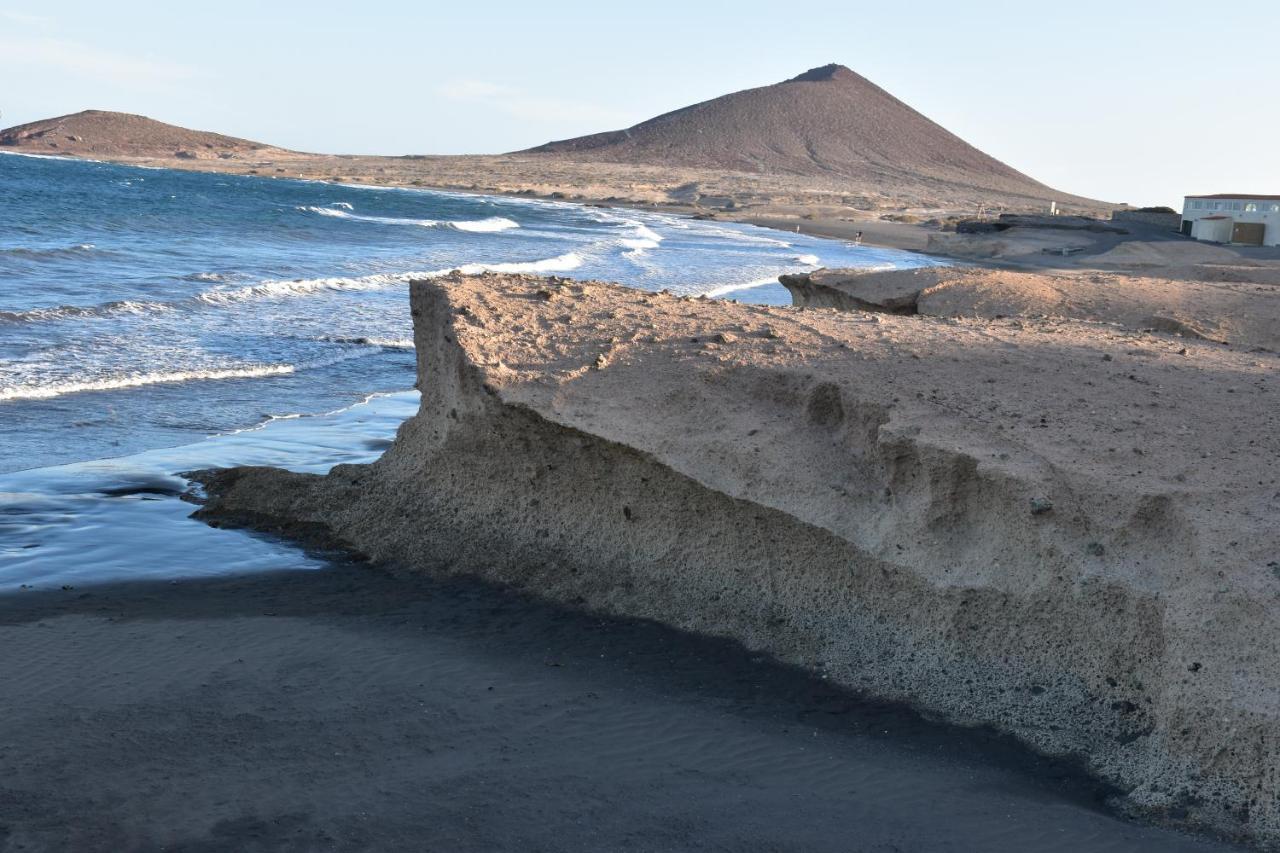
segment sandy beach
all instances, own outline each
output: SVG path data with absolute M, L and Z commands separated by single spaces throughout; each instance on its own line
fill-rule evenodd
M 1040 758 L 998 734 L 935 725 L 900 707 L 868 701 L 727 642 L 699 638 L 648 622 L 593 616 L 473 582 L 397 577 L 361 564 L 324 570 L 199 582 L 131 584 L 0 596 L 0 699 L 7 710 L 0 725 L 0 850 L 269 851 L 285 850 L 810 851 L 1227 851 L 1228 846 L 1127 823 L 1106 812 L 1107 788 L 1061 763 Z

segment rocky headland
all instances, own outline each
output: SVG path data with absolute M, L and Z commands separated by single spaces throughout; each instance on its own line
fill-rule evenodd
M 995 319 L 756 307 L 643 292 L 597 282 L 456 274 L 411 285 L 422 407 L 380 461 L 316 476 L 255 467 L 207 472 L 205 518 L 340 546 L 374 562 L 437 575 L 471 575 L 591 609 L 649 618 L 692 631 L 731 638 L 862 693 L 904 702 L 942 719 L 1005 731 L 1048 753 L 1075 756 L 1123 792 L 1119 805 L 1147 817 L 1270 843 L 1280 842 L 1280 668 L 1280 533 L 1274 523 L 1280 497 L 1280 408 L 1275 401 L 1275 356 L 1239 346 L 1067 318 Z

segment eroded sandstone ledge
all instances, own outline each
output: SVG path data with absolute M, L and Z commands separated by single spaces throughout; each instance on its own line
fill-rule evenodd
M 992 319 L 1005 318 L 1053 318 L 1119 325 L 1129 329 L 1176 335 L 1274 352 L 1280 351 L 1280 286 L 1245 280 L 1199 281 L 1115 274 L 1098 271 L 1063 274 L 955 266 L 912 269 L 824 269 L 779 277 L 797 306 L 895 314 Z
M 1126 791 L 1126 805 L 1152 816 L 1274 842 L 1280 835 L 1277 755 L 1280 707 L 1280 539 L 1276 527 L 1280 438 L 1272 356 L 1086 324 L 989 322 L 761 308 L 647 293 L 600 283 L 512 276 L 455 276 L 411 285 L 422 408 L 373 466 L 339 466 L 325 477 L 254 468 L 209 474 L 206 518 L 335 540 L 371 559 L 428 572 L 473 574 L 558 599 L 732 638 L 876 696 L 902 700 L 952 721 L 997 726 L 1048 752 L 1073 754 Z

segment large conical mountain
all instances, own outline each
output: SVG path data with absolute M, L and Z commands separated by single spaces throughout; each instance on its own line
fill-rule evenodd
M 137 115 L 99 110 L 88 110 L 77 113 L 16 126 L 0 131 L 0 145 L 34 153 L 133 158 L 228 159 L 254 153 L 280 152 L 277 148 L 251 141 L 209 132 L 191 130 Z
M 549 143 L 524 153 L 555 154 L 575 159 L 843 179 L 879 184 L 934 182 L 1035 198 L 1062 198 L 1057 192 L 980 151 L 850 69 L 834 64 L 816 68 L 782 83 L 734 93 L 659 116 L 627 129 Z

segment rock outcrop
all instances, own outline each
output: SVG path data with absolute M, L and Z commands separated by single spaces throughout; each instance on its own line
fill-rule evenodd
M 797 307 L 958 318 L 991 319 L 1018 318 L 1037 320 L 1051 318 L 1119 325 L 1131 330 L 1157 332 L 1275 352 L 1280 351 L 1280 290 L 1271 285 L 1237 281 L 1211 282 L 1132 276 L 1095 272 L 1064 275 L 959 266 L 898 270 L 823 270 L 780 277 Z
M 773 309 L 678 298 L 592 282 L 458 274 L 411 285 L 422 407 L 380 461 L 316 476 L 256 468 L 207 473 L 205 518 L 337 543 L 379 562 L 425 572 L 474 574 L 551 598 L 732 638 L 869 694 L 906 702 L 951 721 L 996 726 L 1047 752 L 1075 755 L 1124 791 L 1123 804 L 1151 816 L 1274 842 L 1280 840 L 1280 529 L 1280 440 L 1274 359 L 1209 343 L 1158 338 L 1090 324 L 996 322 Z
M 779 280 L 791 294 L 795 306 L 909 315 L 918 313 L 918 301 L 923 291 L 955 276 L 953 269 L 945 267 L 925 267 L 914 269 L 871 270 L 865 269 L 822 269 L 807 273 L 781 275 Z

